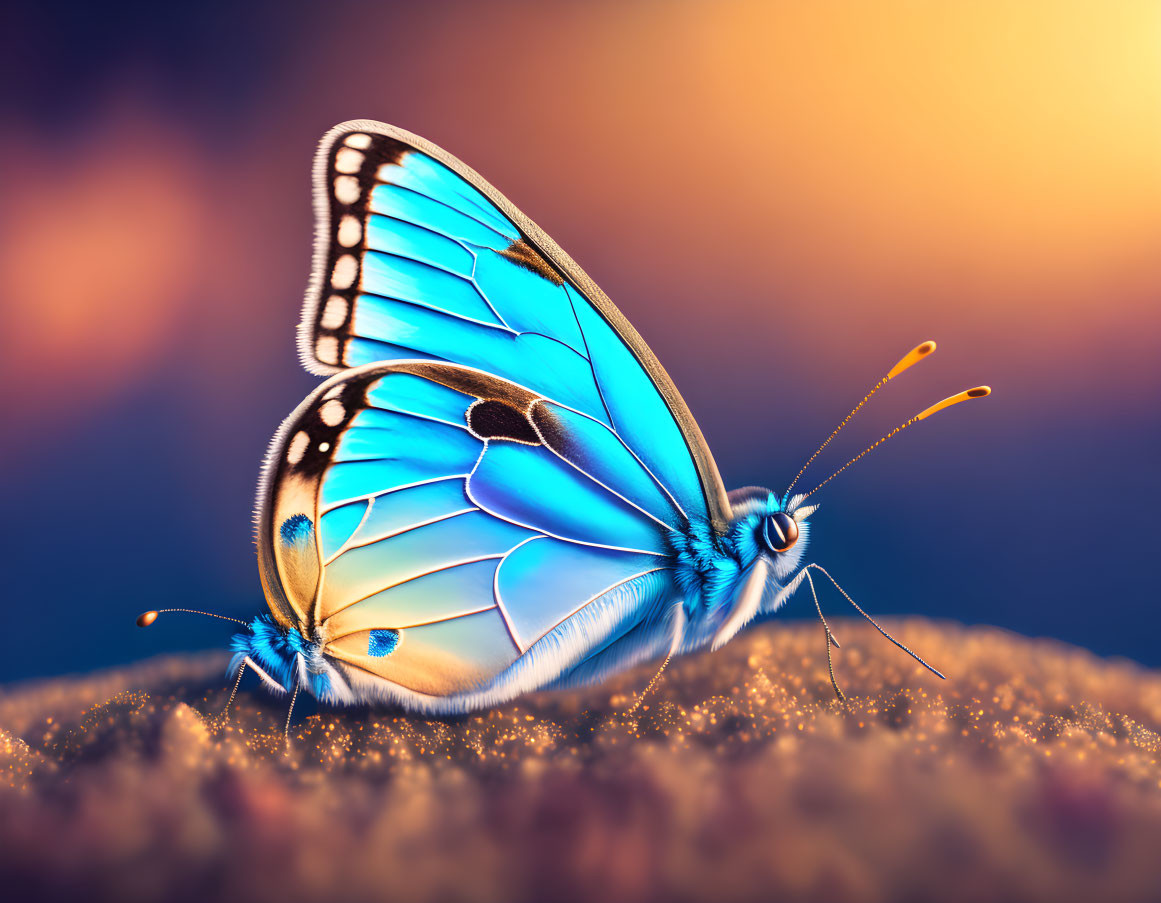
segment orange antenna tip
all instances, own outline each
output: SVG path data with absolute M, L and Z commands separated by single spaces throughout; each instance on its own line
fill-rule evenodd
M 801 468 L 783 494 L 788 497 L 790 492 L 807 469 L 846 425 L 862 408 L 887 382 L 930 354 L 936 349 L 936 342 L 929 340 L 918 345 L 896 363 L 889 373 L 878 381 L 858 404 L 833 431 Z
M 159 617 L 159 612 L 155 610 L 151 610 L 143 613 L 137 617 L 136 622 L 137 626 L 143 628 L 151 625 Z
M 944 399 L 929 407 L 916 416 L 916 420 L 922 420 L 944 409 L 968 400 L 985 397 L 991 393 L 991 388 L 987 386 L 979 386 L 959 393 Z
M 902 358 L 898 362 L 888 373 L 886 379 L 889 380 L 897 376 L 936 350 L 936 343 L 929 339 L 915 347 Z

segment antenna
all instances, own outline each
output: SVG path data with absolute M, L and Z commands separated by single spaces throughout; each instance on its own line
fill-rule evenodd
M 661 666 L 645 688 L 626 712 L 625 717 L 631 717 L 640 706 L 660 679 L 663 673 L 680 646 L 683 638 L 686 624 L 683 607 L 679 604 L 671 609 L 674 618 L 673 633 L 669 649 Z
M 246 622 L 239 619 L 219 614 L 182 608 L 174 608 L 170 609 L 152 610 L 143 613 L 136 618 L 137 627 L 147 627 L 153 624 L 161 613 L 192 613 L 233 622 L 246 627 L 251 626 Z
M 935 341 L 928 340 L 918 345 L 910 351 L 891 368 L 887 375 L 880 379 L 877 383 L 834 430 L 801 468 L 787 488 L 784 497 L 789 495 L 790 491 L 809 466 L 825 448 L 877 391 L 889 381 L 903 372 L 936 350 L 936 345 Z
M 910 426 L 944 409 L 968 400 L 985 397 L 992 392 L 989 386 L 980 386 L 966 390 L 944 399 L 932 405 L 898 426 L 861 452 L 808 492 L 803 495 L 803 499 L 824 486 L 857 461 L 894 436 Z

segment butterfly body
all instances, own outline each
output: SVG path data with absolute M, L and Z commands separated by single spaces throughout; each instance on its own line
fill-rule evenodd
M 363 120 L 341 124 L 324 137 L 315 165 L 316 242 L 314 268 L 299 330 L 299 352 L 308 370 L 329 377 L 288 417 L 273 439 L 260 479 L 256 516 L 260 574 L 270 610 L 233 639 L 233 670 L 249 664 L 273 690 L 303 689 L 330 703 L 384 701 L 427 713 L 456 713 L 489 706 L 533 690 L 591 683 L 643 661 L 720 646 L 756 617 L 773 611 L 799 586 L 812 506 L 758 487 L 726 493 L 705 440 L 672 382 L 644 342 L 602 292 L 556 244 L 475 172 L 428 141 L 391 126 Z

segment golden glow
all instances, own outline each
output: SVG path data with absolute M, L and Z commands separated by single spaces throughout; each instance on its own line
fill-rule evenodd
M 912 0 L 785 2 L 740 2 L 575 8 L 552 36 L 525 9 L 488 10 L 488 20 L 522 47 L 521 67 L 553 72 L 553 78 L 524 84 L 517 101 L 523 109 L 552 106 L 569 114 L 538 119 L 533 133 L 539 144 L 566 155 L 543 167 L 553 173 L 582 168 L 598 178 L 560 179 L 551 188 L 566 194 L 559 209 L 628 217 L 632 230 L 696 237 L 719 253 L 761 253 L 781 272 L 816 285 L 820 269 L 845 286 L 855 267 L 865 277 L 891 281 L 946 275 L 1055 285 L 1064 271 L 1095 278 L 1150 251 L 1161 221 L 1161 3 L 1129 0 L 1111 6 L 1090 0 L 1046 0 L 919 3 Z M 467 29 L 434 35 L 436 57 L 459 59 L 484 91 L 501 96 L 512 75 L 495 62 L 496 50 Z M 917 292 L 892 299 L 919 308 L 941 300 Z M 479 124 L 488 134 L 524 119 L 511 113 L 501 121 Z M 713 215 L 714 229 L 701 228 L 691 209 Z M 471 98 L 444 101 L 472 110 Z
M 850 2 L 826 0 L 813 3 L 750 3 L 705 23 L 710 39 L 701 72 L 721 101 L 715 134 L 731 144 L 732 168 L 744 174 L 778 172 L 755 188 L 759 203 L 783 212 L 811 233 L 824 228 L 843 256 L 881 273 L 893 263 L 924 269 L 973 266 L 989 277 L 1055 278 L 1062 270 L 1093 273 L 1112 261 L 1124 261 L 1155 242 L 1161 206 L 1161 4 L 1136 0 L 1111 5 L 1073 0 L 983 0 L 974 3 Z

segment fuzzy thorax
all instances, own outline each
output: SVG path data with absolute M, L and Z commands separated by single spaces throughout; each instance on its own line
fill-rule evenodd
M 695 518 L 684 532 L 671 536 L 675 579 L 685 597 L 687 610 L 691 615 L 700 610 L 710 614 L 729 604 L 734 598 L 741 578 L 762 555 L 771 559 L 773 577 L 779 582 L 797 568 L 807 543 L 808 524 L 797 518 L 800 533 L 798 542 L 786 552 L 772 553 L 764 544 L 762 538 L 763 518 L 783 510 L 795 517 L 795 513 L 777 494 L 764 489 L 748 488 L 730 493 L 734 516 L 726 532 L 716 533 L 708 521 Z M 791 505 L 801 499 L 789 499 Z
M 344 679 L 327 659 L 324 650 L 326 637 L 316 634 L 311 641 L 297 630 L 287 630 L 276 624 L 269 615 L 259 615 L 250 622 L 250 633 L 238 633 L 231 638 L 230 647 L 235 652 L 229 667 L 229 674 L 236 674 L 247 658 L 263 672 L 266 680 L 273 683 L 272 689 L 288 690 L 297 685 L 322 701 L 333 702 L 350 702 L 352 694 Z

